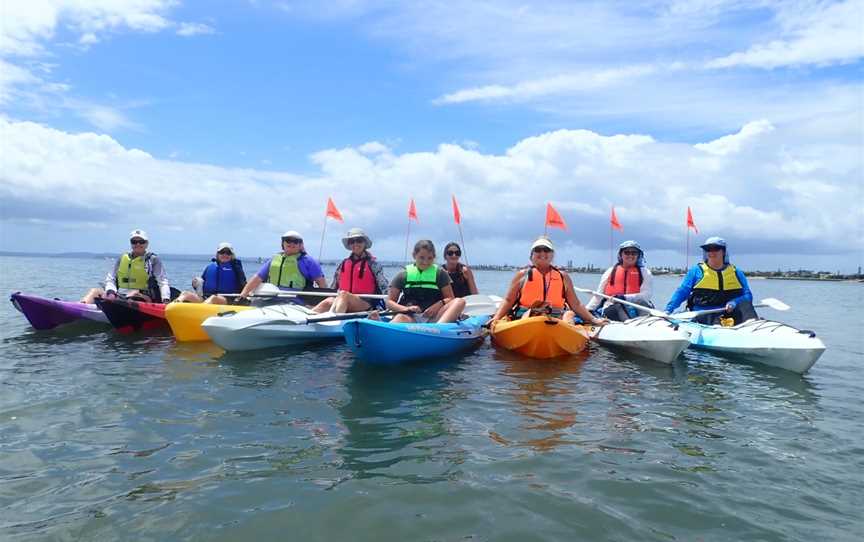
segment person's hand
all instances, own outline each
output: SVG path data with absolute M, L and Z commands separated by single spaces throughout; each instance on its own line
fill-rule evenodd
M 163 304 L 167 304 L 171 302 L 170 298 L 163 298 L 162 301 Z
M 108 299 L 116 299 L 117 297 L 117 293 L 114 291 L 107 291 L 104 295 L 105 298 Z
M 734 311 L 736 306 L 735 303 L 730 301 L 725 305 L 724 312 L 726 314 L 730 314 Z
M 598 326 L 603 326 L 609 323 L 609 320 L 606 318 L 598 318 L 594 317 L 596 318 L 592 318 L 592 324 Z
M 406 306 L 406 312 L 409 313 L 421 313 L 422 311 L 420 307 L 416 305 Z
M 436 302 L 425 310 L 424 312 L 423 310 L 423 315 L 428 318 L 432 317 L 438 312 L 439 308 L 438 302 Z M 444 306 L 443 302 L 440 302 L 442 307 Z

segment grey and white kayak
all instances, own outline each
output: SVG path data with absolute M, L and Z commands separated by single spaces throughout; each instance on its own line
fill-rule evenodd
M 667 364 L 673 363 L 690 344 L 690 333 L 675 322 L 671 322 L 667 319 L 654 316 L 642 316 L 622 322 L 611 322 L 603 326 L 592 326 L 590 331 L 592 339 L 603 345 L 626 351 L 637 355 L 641 357 Z
M 798 329 L 782 323 L 769 320 L 753 319 L 734 326 L 706 325 L 690 321 L 681 321 L 681 327 L 690 331 L 690 343 L 693 348 L 702 349 L 730 357 L 730 360 L 751 363 L 758 363 L 802 374 L 808 371 L 816 362 L 826 349 L 824 343 L 811 331 Z
M 332 313 L 315 313 L 305 306 L 290 304 L 279 304 L 251 310 L 223 314 L 207 318 L 201 325 L 214 343 L 228 351 L 237 351 L 261 349 L 331 340 L 342 340 L 344 320 L 317 322 L 313 320 L 333 316 Z

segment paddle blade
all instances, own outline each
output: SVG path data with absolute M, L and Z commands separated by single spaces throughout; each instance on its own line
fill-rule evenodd
M 466 304 L 463 314 L 470 316 L 490 316 L 494 315 L 503 299 L 498 296 L 490 296 L 475 294 L 464 297 Z
M 758 305 L 766 306 L 775 310 L 782 311 L 790 310 L 790 306 L 779 300 L 774 298 L 764 298 Z

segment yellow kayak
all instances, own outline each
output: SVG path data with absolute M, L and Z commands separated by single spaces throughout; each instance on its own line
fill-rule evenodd
M 578 353 L 586 348 L 590 336 L 584 327 L 565 323 L 556 318 L 544 316 L 536 316 L 528 318 L 509 321 L 497 321 L 490 331 L 494 343 L 506 349 L 511 350 L 526 356 L 539 359 L 546 359 Z
M 183 342 L 188 341 L 209 341 L 210 337 L 206 333 L 201 326 L 202 322 L 211 316 L 215 316 L 221 313 L 246 311 L 252 308 L 248 306 L 222 305 L 199 303 L 182 303 L 172 302 L 166 306 L 165 316 L 177 341 Z

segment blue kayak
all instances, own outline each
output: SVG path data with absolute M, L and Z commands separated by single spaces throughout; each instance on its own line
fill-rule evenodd
M 485 337 L 481 326 L 489 320 L 490 316 L 474 316 L 456 323 L 439 324 L 435 323 L 392 323 L 365 319 L 348 321 L 344 326 L 343 330 L 346 342 L 360 360 L 370 364 L 387 365 L 395 365 L 412 361 L 453 356 L 461 354 L 479 346 Z

